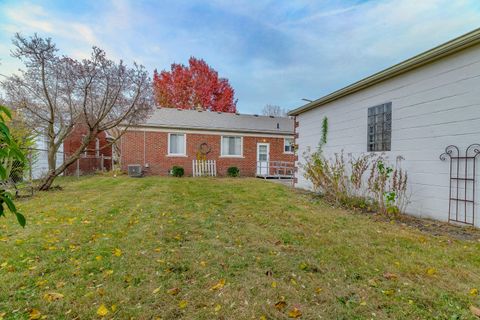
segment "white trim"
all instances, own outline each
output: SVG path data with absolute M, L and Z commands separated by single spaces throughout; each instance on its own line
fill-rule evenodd
M 187 134 L 183 132 L 170 132 L 168 133 L 167 144 L 167 156 L 174 157 L 187 157 Z M 184 153 L 180 153 L 176 154 L 174 153 L 170 153 L 170 138 L 171 134 L 177 134 L 175 135 L 183 134 L 184 138 Z
M 230 134 L 231 135 L 222 135 L 220 138 L 220 157 L 225 158 L 244 158 L 243 151 L 243 136 L 238 135 L 234 135 Z M 241 144 L 240 147 L 240 155 L 224 155 L 223 152 L 223 139 L 226 137 L 240 137 Z
M 286 144 L 285 143 L 287 139 L 289 139 L 293 142 L 292 143 L 291 145 L 293 149 L 294 144 L 294 139 L 293 137 L 289 138 L 291 137 L 286 137 L 284 138 L 283 139 L 283 154 L 294 154 L 294 151 L 286 152 L 285 149 Z
M 261 142 L 257 142 L 256 151 L 256 160 L 257 165 L 256 174 L 259 175 L 268 175 L 269 173 L 270 153 L 270 143 Z M 267 160 L 265 161 L 260 161 L 259 157 L 259 153 L 260 147 L 262 145 L 267 147 Z M 264 168 L 262 163 L 261 165 L 261 162 L 265 164 Z M 261 169 L 265 169 L 264 173 Z
M 142 131 L 151 132 L 181 133 L 191 134 L 208 135 L 229 136 L 233 136 L 240 135 L 246 137 L 256 137 L 275 138 L 294 137 L 294 133 L 281 133 L 277 134 L 265 133 L 248 133 L 223 131 L 201 130 L 197 130 L 191 129 L 187 130 L 162 128 L 154 127 L 139 126 L 137 127 L 133 127 L 127 128 L 127 131 L 135 131 L 144 132 Z

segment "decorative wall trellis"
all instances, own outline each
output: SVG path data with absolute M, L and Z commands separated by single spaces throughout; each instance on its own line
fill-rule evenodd
M 440 155 L 440 160 L 445 161 L 449 158 L 450 162 L 449 203 L 449 222 L 451 221 L 471 225 L 475 225 L 475 213 L 476 159 L 480 152 L 480 144 L 471 144 L 465 151 L 464 155 L 461 155 L 459 148 L 453 145 L 447 146 L 444 153 Z

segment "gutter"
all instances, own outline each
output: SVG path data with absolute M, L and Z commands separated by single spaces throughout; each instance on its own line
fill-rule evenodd
M 140 124 L 135 125 L 131 125 L 129 129 L 141 129 L 145 130 L 147 128 L 171 129 L 178 130 L 208 131 L 223 132 L 242 133 L 265 134 L 269 134 L 285 136 L 290 136 L 294 134 L 294 131 L 286 131 L 264 130 L 260 130 L 240 129 L 234 128 L 236 129 L 224 128 L 210 128 L 190 126 L 166 126 L 158 125 Z
M 288 112 L 288 116 L 295 116 L 315 108 L 326 104 L 371 86 L 402 74 L 409 71 L 420 67 L 480 43 L 480 27 L 468 33 L 447 42 L 390 67 L 354 83 L 348 86 L 333 92 L 314 101 Z

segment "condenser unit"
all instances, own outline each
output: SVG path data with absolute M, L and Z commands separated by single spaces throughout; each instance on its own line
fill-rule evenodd
M 143 175 L 142 166 L 138 164 L 131 164 L 133 165 L 128 165 L 128 175 L 131 177 L 142 177 Z

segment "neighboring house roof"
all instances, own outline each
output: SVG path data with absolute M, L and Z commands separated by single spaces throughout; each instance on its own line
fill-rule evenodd
M 288 135 L 293 135 L 294 129 L 294 123 L 293 119 L 286 117 L 277 117 L 229 113 L 210 111 L 185 110 L 170 108 L 157 108 L 154 112 L 144 123 L 137 124 L 136 127 L 153 127 L 179 129 L 204 130 L 215 131 L 237 132 L 262 133 Z
M 294 116 L 328 103 L 371 86 L 404 73 L 432 62 L 462 50 L 480 43 L 480 27 L 468 33 L 429 50 L 404 61 L 352 84 L 327 95 L 291 111 L 287 114 Z

